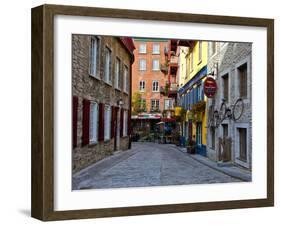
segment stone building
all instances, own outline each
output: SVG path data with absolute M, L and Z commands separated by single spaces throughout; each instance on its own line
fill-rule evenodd
M 73 97 L 72 112 L 73 155 L 72 160 L 73 172 L 76 172 L 110 155 L 115 151 L 120 150 L 124 150 L 130 148 L 130 112 L 131 80 L 131 68 L 134 58 L 133 54 L 134 46 L 132 39 L 106 36 L 80 35 L 72 35 L 72 93 Z
M 207 125 L 208 129 L 207 144 L 207 156 L 211 159 L 218 162 L 231 163 L 239 165 L 250 170 L 252 163 L 252 90 L 251 86 L 252 82 L 252 55 L 252 47 L 251 43 L 237 43 L 215 42 L 210 42 L 208 49 L 208 73 L 213 73 L 216 80 L 218 89 L 214 98 L 208 100 L 208 121 Z

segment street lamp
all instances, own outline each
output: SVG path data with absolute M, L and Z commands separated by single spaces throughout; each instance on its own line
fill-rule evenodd
M 117 102 L 117 105 L 121 107 L 123 104 L 124 106 L 124 103 L 121 97 Z

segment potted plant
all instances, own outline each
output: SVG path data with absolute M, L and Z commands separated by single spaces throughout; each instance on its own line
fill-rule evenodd
M 187 145 L 186 149 L 187 147 L 187 153 L 191 154 L 195 154 L 196 147 L 196 143 L 193 139 L 189 139 L 191 140 L 188 140 Z

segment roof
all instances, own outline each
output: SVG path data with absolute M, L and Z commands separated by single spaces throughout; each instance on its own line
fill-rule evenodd
M 120 37 L 120 40 L 128 51 L 132 54 L 130 55 L 133 55 L 133 52 L 135 48 L 134 43 L 132 38 L 128 37 Z

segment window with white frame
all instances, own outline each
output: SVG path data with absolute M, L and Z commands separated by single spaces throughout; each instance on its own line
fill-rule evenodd
M 125 65 L 124 64 L 123 79 L 123 90 L 128 93 L 129 91 L 128 87 L 129 87 L 128 85 L 130 81 L 129 80 L 129 70 L 127 66 Z
M 123 120 L 123 136 L 127 136 L 128 134 L 128 111 L 126 110 L 124 110 L 123 117 L 124 117 Z
M 100 47 L 99 40 L 97 37 L 92 37 L 91 40 L 90 52 L 89 63 L 89 74 L 92 76 L 99 78 L 98 71 L 99 56 L 100 56 L 99 52 Z
M 173 109 L 173 100 L 171 99 L 165 99 L 164 102 L 164 109 L 166 110 Z
M 160 44 L 155 44 L 157 43 L 153 44 L 153 47 L 152 54 L 160 54 Z
M 112 79 L 111 76 L 111 51 L 107 46 L 105 49 L 105 57 L 104 72 L 104 81 L 109 84 L 111 84 Z
M 120 89 L 120 83 L 121 77 L 120 79 L 121 66 L 121 62 L 119 58 L 116 58 L 115 65 L 115 79 L 114 77 L 115 81 L 115 88 Z
M 153 81 L 152 84 L 152 91 L 155 92 L 159 92 L 159 85 L 158 81 Z
M 92 102 L 90 106 L 90 118 L 89 123 L 90 123 L 89 127 L 90 143 L 90 144 L 95 143 L 97 142 L 98 132 L 98 104 L 96 102 Z
M 146 69 L 146 59 L 140 59 L 139 62 L 139 70 L 141 71 L 145 71 Z
M 151 110 L 154 111 L 158 111 L 160 106 L 159 103 L 160 105 L 159 100 L 160 99 L 152 99 L 151 102 Z
M 139 89 L 141 92 L 145 91 L 145 81 L 143 80 L 142 79 L 139 83 Z
M 145 43 L 141 43 L 139 46 L 139 53 L 144 54 L 146 53 L 146 44 Z
M 104 110 L 104 140 L 108 140 L 110 139 L 111 129 L 111 107 L 109 105 L 105 105 Z
M 160 70 L 159 59 L 153 59 L 152 62 L 152 70 L 155 71 L 159 71 Z

